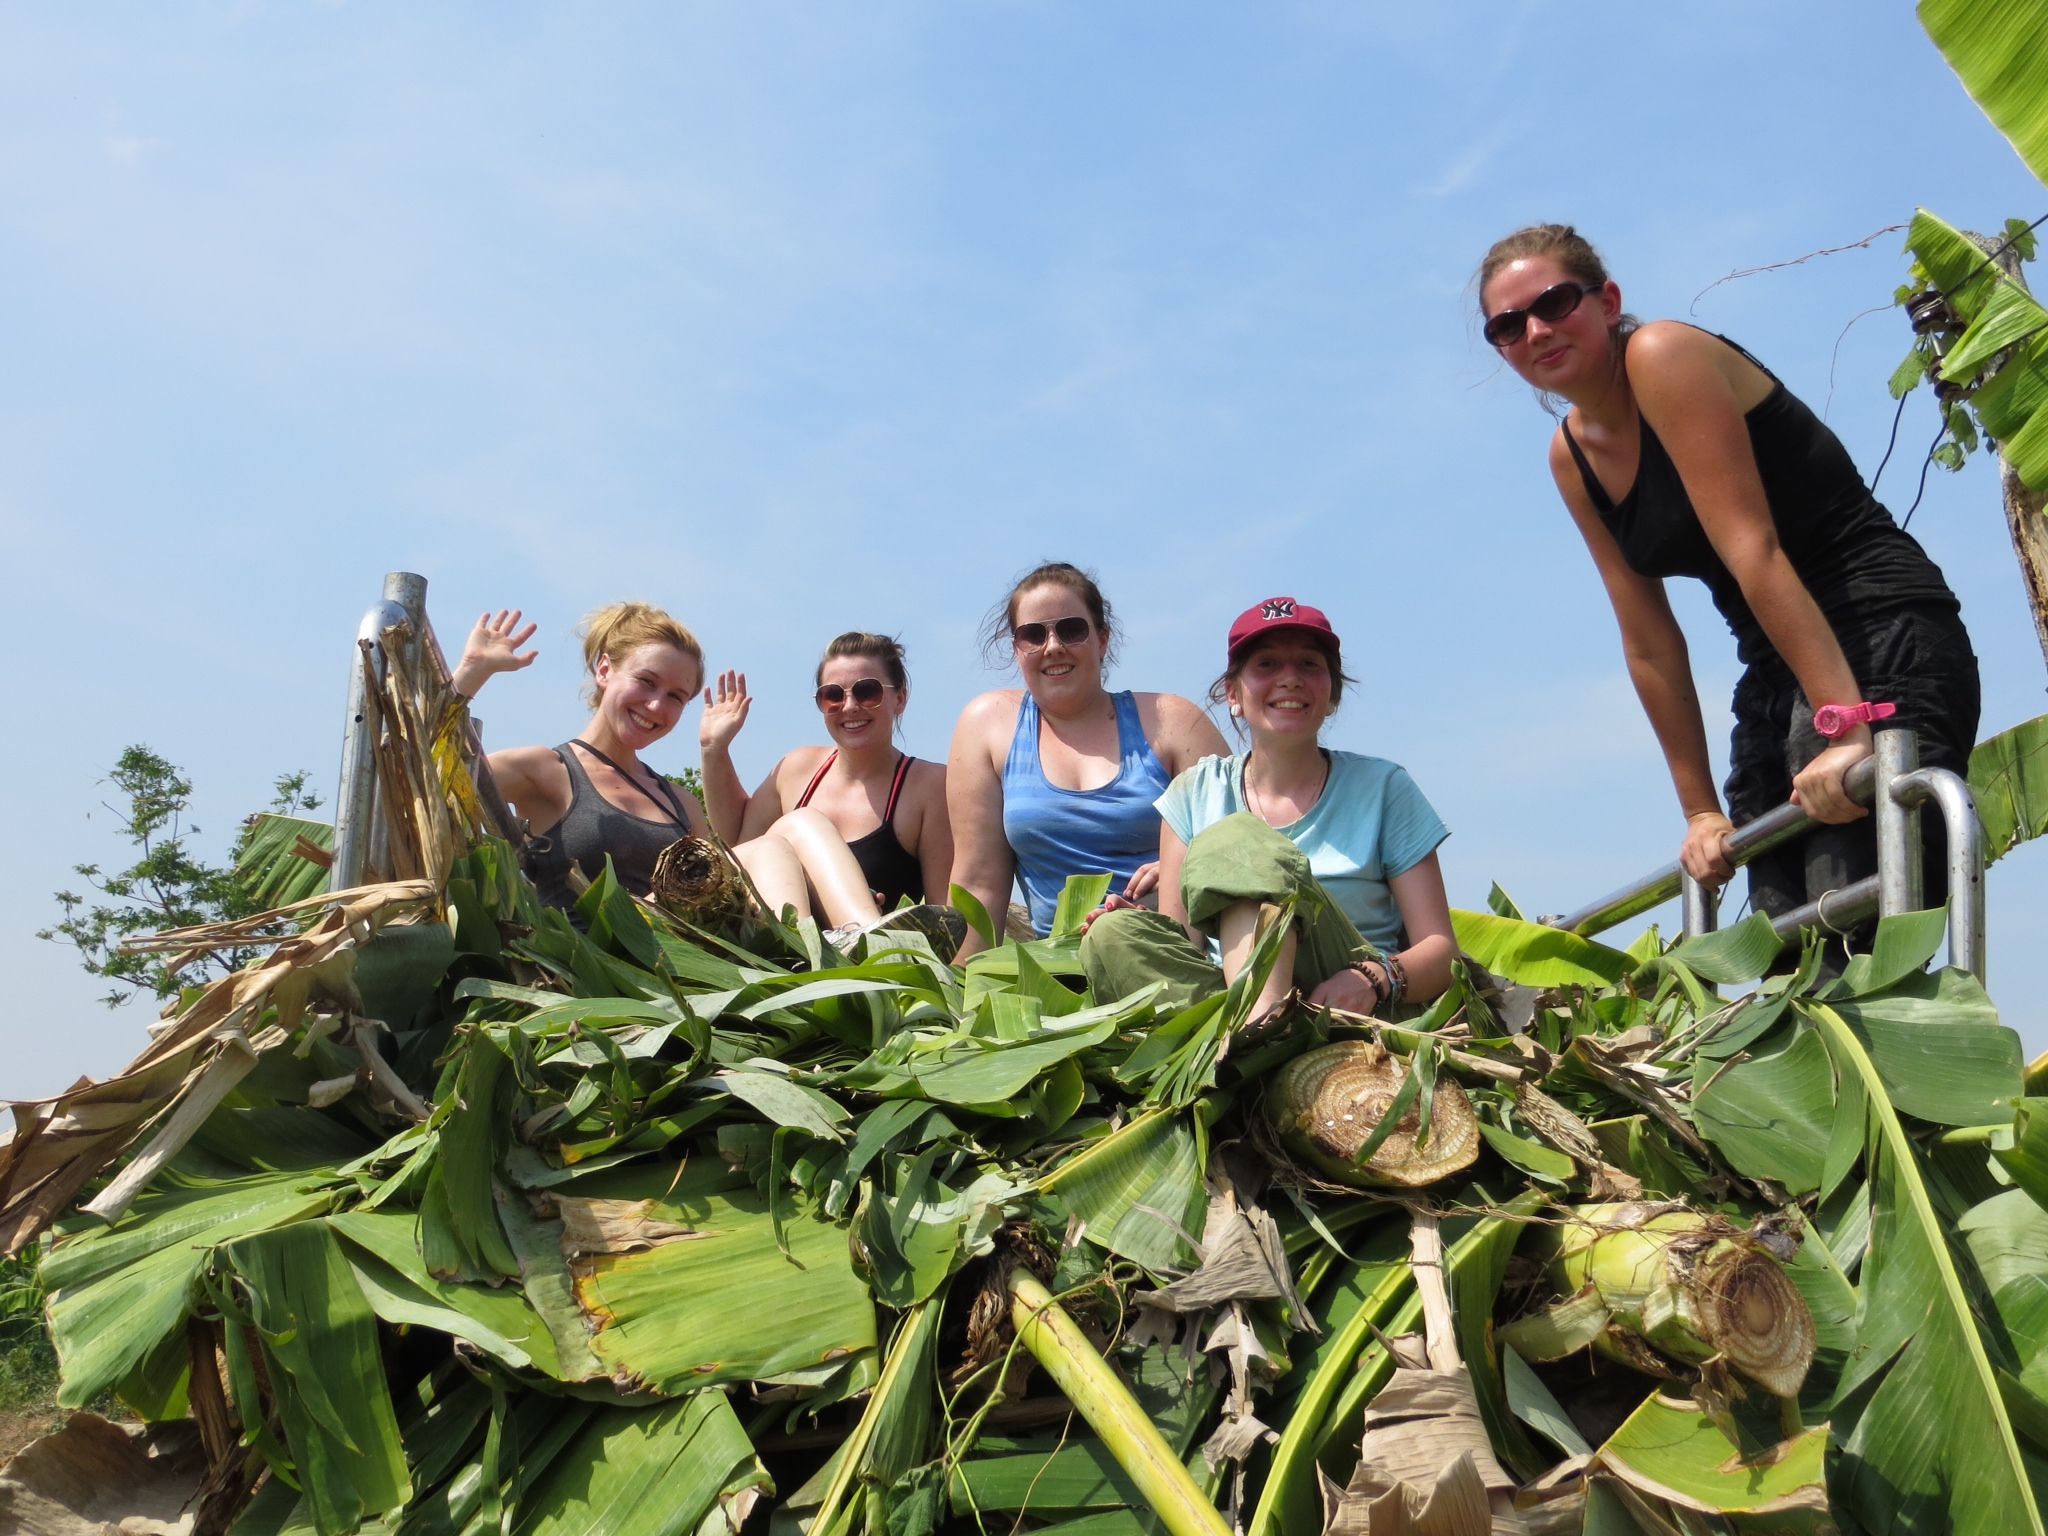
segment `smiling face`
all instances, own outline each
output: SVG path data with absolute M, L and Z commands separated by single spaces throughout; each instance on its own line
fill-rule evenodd
M 1037 622 L 1048 626 L 1047 642 L 1041 650 L 1012 645 L 1023 682 L 1041 708 L 1082 705 L 1101 694 L 1106 637 L 1089 615 L 1087 605 L 1078 594 L 1062 584 L 1046 583 L 1029 589 L 1018 597 L 1012 609 L 1012 627 Z M 1070 644 L 1060 640 L 1051 628 L 1058 620 L 1072 616 L 1089 620 L 1089 633 L 1084 639 Z
M 1569 397 L 1579 386 L 1606 381 L 1614 366 L 1613 328 L 1621 321 L 1622 303 L 1619 287 L 1610 280 L 1600 292 L 1588 294 L 1572 313 L 1552 323 L 1529 315 L 1523 337 L 1496 350 L 1522 379 L 1542 390 Z M 1481 295 L 1482 307 L 1488 317 L 1510 309 L 1524 309 L 1547 289 L 1578 280 L 1551 256 L 1527 256 L 1508 263 L 1488 281 Z
M 670 644 L 654 643 L 635 648 L 618 661 L 608 654 L 600 656 L 593 674 L 601 694 L 596 709 L 619 741 L 637 754 L 666 736 L 680 720 L 687 705 L 702 687 L 702 667 L 696 659 Z
M 895 722 L 907 705 L 908 688 L 890 687 L 886 666 L 872 657 L 854 655 L 828 658 L 819 668 L 819 684 L 837 684 L 849 691 L 841 703 L 821 705 L 822 718 L 835 744 L 843 750 L 855 751 L 872 743 L 890 739 Z M 875 704 L 864 706 L 855 702 L 851 691 L 856 683 L 869 677 L 886 685 L 883 695 Z
M 1314 738 L 1332 711 L 1333 673 L 1328 656 L 1312 640 L 1284 633 L 1260 641 L 1244 661 L 1227 694 L 1233 713 L 1240 714 L 1252 734 L 1255 748 L 1262 737 Z

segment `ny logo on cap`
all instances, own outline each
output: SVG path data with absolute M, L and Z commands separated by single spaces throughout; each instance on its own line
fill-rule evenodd
M 1296 602 L 1290 598 L 1267 600 L 1261 607 L 1260 615 L 1263 620 L 1268 621 L 1295 616 L 1296 611 Z

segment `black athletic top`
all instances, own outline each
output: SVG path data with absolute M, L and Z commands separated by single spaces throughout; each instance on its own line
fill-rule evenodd
M 880 825 L 872 832 L 848 843 L 883 913 L 891 912 L 905 895 L 917 904 L 926 900 L 921 863 L 903 847 L 893 828 L 893 818 L 908 769 L 913 760 L 907 753 L 901 757 L 893 779 Z M 806 807 L 839 754 L 834 750 L 814 776 L 797 803 L 797 808 Z
M 569 774 L 572 792 L 569 808 L 552 829 L 529 839 L 526 851 L 527 869 L 544 904 L 565 909 L 573 908 L 580 892 L 571 885 L 570 872 L 573 865 L 586 882 L 597 879 L 609 855 L 617 878 L 635 895 L 647 896 L 657 856 L 669 845 L 690 834 L 689 821 L 678 791 L 667 779 L 649 769 L 642 775 L 631 774 L 580 739 L 554 748 Z M 674 810 L 675 818 L 657 821 L 639 817 L 612 804 L 597 792 L 573 749 L 580 747 L 647 792 L 650 778 L 659 794 Z
M 1934 607 L 1954 615 L 1960 607 L 1937 566 L 1873 496 L 1838 437 L 1752 355 L 1726 337 L 1718 337 L 1771 376 L 1774 388 L 1745 418 L 1780 545 L 1839 639 L 1845 640 L 1887 615 L 1908 607 Z M 1779 660 L 1734 578 L 1712 547 L 1674 464 L 1649 424 L 1640 418 L 1640 456 L 1636 481 L 1618 504 L 1609 497 L 1567 425 L 1563 433 L 1593 504 L 1634 572 L 1651 577 L 1690 576 L 1703 580 L 1738 641 L 1738 655 L 1747 665 Z

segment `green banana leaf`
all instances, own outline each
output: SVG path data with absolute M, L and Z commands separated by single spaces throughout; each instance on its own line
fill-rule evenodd
M 949 1493 L 955 1514 L 986 1513 L 1055 1515 L 1095 1509 L 1144 1507 L 1143 1496 L 1100 1439 L 1088 1436 L 1070 1438 L 1056 1449 L 987 1456 L 963 1461 L 955 1467 Z
M 1712 1515 L 1783 1516 L 1797 1513 L 1828 1514 L 1829 1508 L 1824 1472 L 1829 1435 L 1826 1425 L 1807 1429 L 1783 1443 L 1736 1446 L 1710 1416 L 1690 1401 L 1678 1402 L 1653 1392 L 1600 1449 L 1596 1463 L 1641 1492 L 1681 1509 Z
M 1911 975 L 1879 994 L 1830 1002 L 1830 1006 L 1858 1036 L 1880 1075 L 1893 1104 L 1904 1113 L 1941 1125 L 1972 1126 L 2010 1120 L 2023 1093 L 2024 1060 L 2018 1035 L 2002 1023 L 1981 985 L 1967 972 L 1951 969 L 1929 975 Z
M 1871 1238 L 1860 1276 L 1863 1307 L 1856 1352 L 1844 1369 L 1837 1391 L 1838 1434 L 1848 1425 L 1830 1491 L 1851 1516 L 1876 1529 L 1931 1529 L 1946 1520 L 1958 1536 L 2043 1531 L 2041 1517 L 2002 1394 L 1920 1165 L 1918 1153 L 1892 1106 L 1885 1079 L 1854 1029 L 1827 1005 L 1807 1005 L 1842 1077 L 1856 1076 L 1863 1090 L 1868 1130 L 1865 1162 L 1872 1199 Z M 1864 1401 L 1859 1390 L 1874 1381 L 1877 1389 Z
M 1970 401 L 1987 433 L 1998 440 L 2000 455 L 2031 489 L 2048 485 L 2048 382 L 2048 312 L 2021 285 L 2005 280 L 1990 257 L 1963 233 L 1922 208 L 1910 224 L 1907 241 L 1918 268 L 1943 294 L 1967 328 L 1942 359 L 1941 379 L 1971 389 Z M 1999 363 L 1996 373 L 1979 384 L 1978 375 L 1994 359 Z M 1995 0 L 1983 9 L 1992 9 L 2011 0 Z M 1919 363 L 1918 348 L 1908 362 Z
M 109 1230 L 92 1221 L 91 1228 L 60 1241 L 42 1263 L 52 1337 L 64 1367 L 59 1404 L 81 1408 L 122 1378 L 193 1313 L 197 1286 L 214 1247 L 251 1233 L 318 1215 L 335 1203 L 331 1182 L 297 1171 L 222 1182 L 165 1176 L 138 1198 L 122 1222 Z
M 2039 0 L 1922 0 L 1917 9 L 1920 21 L 1974 100 L 2011 143 L 2036 177 L 2048 183 L 2048 5 Z
M 1635 961 L 1625 953 L 1561 929 L 1528 922 L 1513 916 L 1453 910 L 1451 915 L 1460 949 L 1495 975 L 1517 984 L 1541 988 L 1575 985 L 1594 987 L 1613 985 L 1635 968 Z
M 2048 831 L 2048 714 L 2022 723 L 1979 743 L 1969 760 L 1968 781 L 1984 831 L 1987 866 L 2021 843 Z
M 367 1516 L 382 1514 L 408 1501 L 412 1492 L 380 1350 L 374 1315 L 327 1224 L 308 1220 L 237 1239 L 222 1250 L 224 1262 L 242 1282 L 252 1325 L 259 1335 L 278 1412 L 317 1527 L 323 1536 L 346 1536 Z M 245 1419 L 259 1411 L 246 1397 L 239 1402 Z
M 1040 1179 L 1039 1188 L 1068 1216 L 1080 1222 L 1087 1241 L 1157 1272 L 1192 1267 L 1195 1236 L 1202 1229 L 1207 1201 L 1202 1177 L 1207 1155 L 1206 1138 L 1198 1115 L 1162 1108 L 1147 1112 L 1086 1148 Z
M 1817 1030 L 1802 1019 L 1767 1039 L 1768 1047 L 1728 1063 L 1702 1058 L 1694 1093 L 1694 1123 L 1702 1137 L 1713 1143 L 1733 1168 L 1749 1177 L 1771 1179 L 1797 1195 L 1813 1191 L 1821 1184 L 1835 1106 L 1834 1069 Z
M 430 1328 L 464 1339 L 516 1369 L 533 1369 L 560 1380 L 563 1375 L 559 1354 L 544 1320 L 518 1288 L 462 1284 L 439 1279 L 429 1271 L 419 1249 L 416 1218 L 410 1213 L 386 1210 L 356 1210 L 330 1215 L 327 1223 L 349 1242 L 348 1258 L 376 1314 L 389 1323 Z
M 421 1208 L 422 1246 L 429 1271 L 446 1280 L 492 1281 L 521 1273 L 500 1225 L 494 1193 L 495 1171 L 503 1156 L 513 1083 L 508 1058 L 486 1034 L 477 1036 L 464 1053 L 452 1091 L 435 1110 L 440 1127 L 439 1154 L 433 1164 Z
M 2048 1209 L 2048 1100 L 2029 1098 L 2022 1101 L 2016 1112 L 2009 1147 L 1993 1143 L 1992 1154 L 2010 1177 L 2039 1204 Z
M 260 813 L 250 819 L 235 854 L 234 875 L 245 897 L 257 911 L 289 905 L 327 890 L 335 829 L 331 824 L 271 813 Z M 307 857 L 300 849 L 309 848 L 327 856 L 326 861 Z
M 2011 1190 L 1971 1208 L 1957 1224 L 1990 1294 L 2014 1354 L 2018 1380 L 2034 1396 L 2048 1404 L 2048 1213 L 2023 1190 Z M 2048 1452 L 2048 1446 L 2036 1442 L 2037 1450 Z
M 597 1412 L 521 1498 L 513 1536 L 683 1536 L 709 1529 L 721 1534 L 738 1530 L 754 1493 L 768 1487 L 768 1479 L 724 1392 L 700 1391 L 680 1401 L 648 1410 L 613 1408 Z
M 789 1255 L 779 1247 L 769 1199 L 723 1169 L 703 1171 L 671 1164 L 601 1173 L 559 1187 L 562 1195 L 652 1202 L 648 1215 L 692 1229 L 690 1235 L 634 1252 L 588 1256 L 573 1267 L 576 1298 L 596 1330 L 592 1348 L 614 1378 L 669 1395 L 835 1363 L 876 1348 L 876 1317 L 868 1290 L 854 1270 L 845 1229 L 813 1215 L 797 1215 L 782 1224 Z
M 1592 1449 L 1555 1397 L 1517 1352 L 1504 1346 L 1501 1351 L 1503 1385 L 1509 1409 L 1527 1425 L 1543 1435 L 1568 1456 L 1591 1456 Z

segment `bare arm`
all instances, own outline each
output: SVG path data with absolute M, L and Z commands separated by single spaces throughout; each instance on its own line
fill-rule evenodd
M 971 701 L 957 725 L 948 761 L 946 802 L 955 849 L 949 883 L 961 885 L 981 902 L 1000 932 L 1015 873 L 1015 860 L 1003 828 L 1003 788 L 991 743 L 1000 736 L 1005 715 L 1013 724 L 1019 702 L 1016 694 L 990 693 Z M 971 931 L 957 959 L 964 959 L 982 947 L 978 936 Z
M 1171 825 L 1162 820 L 1160 839 L 1160 857 L 1158 863 L 1158 912 L 1177 921 L 1196 943 L 1206 949 L 1206 940 L 1190 926 L 1181 886 L 1181 880 L 1187 852 L 1187 845 Z
M 537 649 L 522 653 L 518 650 L 537 632 L 537 624 L 521 625 L 522 613 L 517 610 L 502 610 L 494 617 L 487 612 L 479 618 L 466 642 L 464 651 L 451 676 L 452 689 L 467 699 L 473 699 L 490 677 L 500 672 L 519 670 L 531 665 L 538 655 Z
M 1813 705 L 1861 703 L 1861 690 L 1833 631 L 1781 547 L 1736 389 L 1753 365 L 1732 356 L 1715 339 L 1681 326 L 1651 326 L 1629 349 L 1629 374 L 1644 418 L 1665 445 L 1713 547 L 1737 581 L 1757 621 Z M 1796 776 L 1794 796 L 1818 821 L 1843 822 L 1868 814 L 1848 799 L 1841 782 L 1848 768 L 1872 751 L 1868 727 L 1857 727 Z
M 750 841 L 766 833 L 787 810 L 781 790 L 781 783 L 784 772 L 800 754 L 792 752 L 775 766 L 746 802 L 742 823 L 737 841 Z
M 921 763 L 913 767 L 912 775 L 927 782 L 920 789 L 921 810 L 918 827 L 916 853 L 928 902 L 944 904 L 951 883 L 956 855 L 947 799 L 947 773 L 942 765 Z
M 1450 984 L 1457 945 L 1437 854 L 1432 852 L 1411 868 L 1388 879 L 1410 944 L 1397 954 L 1408 979 L 1407 1001 L 1424 1003 L 1441 996 Z M 1312 1002 L 1368 1014 L 1375 1009 L 1374 984 L 1384 987 L 1390 977 L 1386 967 L 1368 962 L 1375 984 L 1366 983 L 1355 971 L 1341 971 L 1318 986 L 1309 998 Z
M 1141 722 L 1155 754 L 1170 778 L 1209 755 L 1228 755 L 1229 749 L 1206 711 L 1181 696 L 1166 694 L 1137 694 Z M 1161 859 L 1139 865 L 1121 893 L 1113 893 L 1106 899 L 1105 910 L 1127 903 L 1137 903 L 1163 886 L 1166 877 Z M 1162 821 L 1162 848 L 1168 830 Z
M 494 780 L 520 820 L 537 835 L 551 830 L 567 812 L 570 795 L 568 775 L 559 757 L 549 747 L 531 746 L 501 750 L 486 756 Z
M 1559 490 L 1593 558 L 1619 625 L 1629 675 L 1664 754 L 1689 830 L 1680 858 L 1695 878 L 1718 884 L 1733 875 L 1723 846 L 1731 828 L 1721 809 L 1713 778 L 1704 725 L 1684 634 L 1671 611 L 1662 581 L 1633 572 L 1593 506 L 1560 434 L 1551 449 L 1551 468 Z
M 706 687 L 703 698 L 704 708 L 700 721 L 700 771 L 705 793 L 705 806 L 713 830 L 730 845 L 745 840 L 744 823 L 751 801 L 730 758 L 730 745 L 744 725 L 751 705 L 744 675 L 729 670 L 719 677 L 715 689 Z M 767 783 L 774 784 L 772 772 Z

